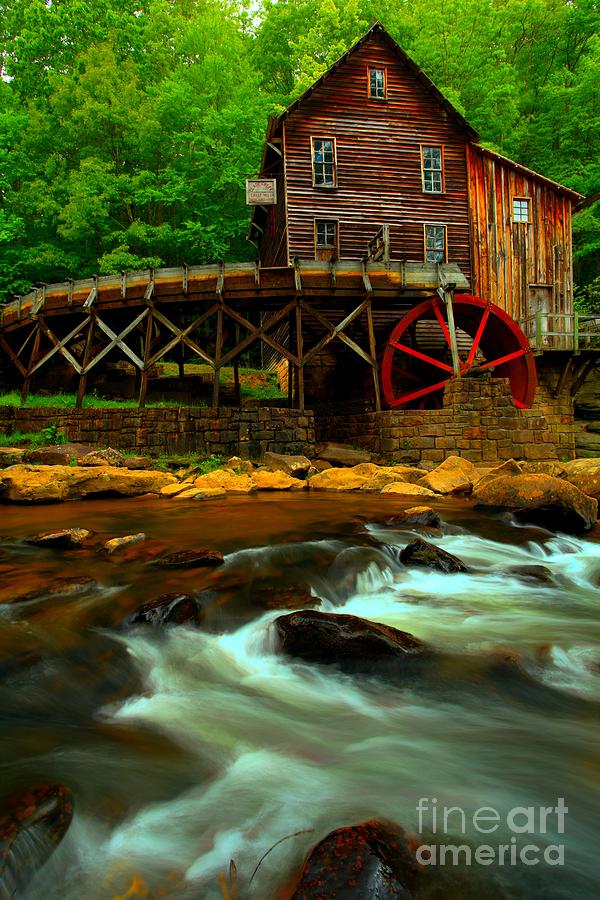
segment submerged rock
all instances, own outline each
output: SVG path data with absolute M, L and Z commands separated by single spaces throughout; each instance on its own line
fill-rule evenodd
M 457 557 L 420 538 L 416 538 L 402 549 L 399 555 L 400 561 L 407 566 L 416 566 L 439 570 L 447 573 L 468 572 L 467 566 Z
M 86 529 L 78 528 L 70 528 L 54 531 L 41 533 L 34 537 L 28 539 L 26 543 L 44 548 L 61 549 L 80 549 L 88 538 L 92 535 L 92 532 Z
M 554 584 L 552 573 L 546 566 L 531 564 L 533 565 L 524 564 L 511 566 L 506 570 L 508 574 L 516 576 L 521 579 L 527 581 L 534 581 L 550 585 Z
M 399 826 L 393 823 L 379 820 L 372 820 L 356 825 L 337 829 L 329 834 L 313 848 L 305 862 L 301 873 L 291 895 L 291 900 L 321 900 L 337 898 L 341 900 L 410 900 L 419 878 L 419 867 L 408 845 L 406 834 Z
M 65 785 L 45 785 L 30 788 L 26 793 L 10 799 L 0 810 L 0 897 L 5 898 L 20 896 L 37 871 L 41 868 L 62 840 L 71 822 L 73 814 L 73 799 L 70 790 Z
M 178 551 L 164 556 L 157 560 L 152 564 L 165 568 L 187 568 L 210 567 L 218 566 L 224 564 L 224 556 L 219 550 L 205 549 L 193 550 Z
M 132 471 L 123 468 L 107 467 L 95 467 L 85 468 L 58 465 L 50 466 L 15 465 L 0 472 L 0 493 L 3 501 L 24 503 L 33 502 L 55 502 L 99 495 L 119 495 L 129 497 L 152 493 L 158 493 L 162 487 L 175 481 L 174 475 L 155 471 Z
M 192 597 L 184 593 L 173 592 L 162 595 L 150 601 L 139 608 L 131 615 L 128 621 L 128 625 L 145 624 L 155 627 L 161 627 L 171 624 L 200 624 L 203 619 L 203 612 L 197 601 Z
M 412 635 L 381 623 L 372 622 L 353 615 L 329 613 L 312 610 L 303 610 L 276 618 L 274 623 L 281 650 L 284 654 L 310 662 L 330 664 L 335 663 L 342 664 L 357 661 L 374 661 L 384 659 L 403 659 L 420 654 L 426 649 L 426 645 Z
M 320 598 L 313 596 L 305 586 L 282 586 L 260 587 L 256 589 L 251 589 L 250 594 L 251 600 L 254 605 L 264 609 L 296 609 L 315 606 L 322 602 Z
M 83 594 L 98 588 L 98 584 L 93 578 L 84 576 L 61 579 L 55 579 L 51 581 L 45 586 L 20 595 L 9 602 L 20 603 L 51 599 L 62 599 Z
M 552 530 L 560 530 L 577 533 L 590 529 L 596 521 L 598 508 L 598 500 L 586 495 L 576 486 L 565 479 L 560 479 L 547 475 L 527 474 L 512 476 L 502 476 L 474 491 L 474 498 L 477 506 L 501 509 L 511 509 L 519 520 L 534 523 Z

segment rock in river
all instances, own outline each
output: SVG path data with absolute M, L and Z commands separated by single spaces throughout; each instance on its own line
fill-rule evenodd
M 401 660 L 420 654 L 426 649 L 425 645 L 412 635 L 381 623 L 372 622 L 353 615 L 329 613 L 312 610 L 303 610 L 278 617 L 274 623 L 281 651 L 290 656 L 314 663 L 338 663 L 369 662 L 386 659 Z
M 219 550 L 203 549 L 201 550 L 179 551 L 163 556 L 152 564 L 165 568 L 187 568 L 210 567 L 222 565 L 224 561 L 223 555 Z
M 420 538 L 417 538 L 404 547 L 399 555 L 400 561 L 407 566 L 416 566 L 439 570 L 447 573 L 460 572 L 467 572 L 468 568 L 460 559 L 428 542 Z
M 73 813 L 73 802 L 71 793 L 67 787 L 60 785 L 31 787 L 27 792 L 8 801 L 0 810 L 0 897 L 9 898 L 21 896 L 31 879 L 51 855 L 62 840 L 71 822 Z
M 396 515 L 388 519 L 385 524 L 392 527 L 413 527 L 436 528 L 440 527 L 441 521 L 439 514 L 429 506 L 418 506 L 411 507 Z
M 80 549 L 86 540 L 91 536 L 92 532 L 86 529 L 78 528 L 71 528 L 41 533 L 34 537 L 28 539 L 27 543 L 44 548 L 61 549 Z
M 578 533 L 590 529 L 597 519 L 598 500 L 586 495 L 577 487 L 566 480 L 543 474 L 525 474 L 513 476 L 502 476 L 474 491 L 474 498 L 477 506 L 513 510 L 516 517 L 520 520 L 534 523 L 552 530 L 558 530 Z
M 291 896 L 291 900 L 321 900 L 337 898 L 341 900 L 410 900 L 419 878 L 419 867 L 408 845 L 404 831 L 394 823 L 377 820 L 372 820 L 356 825 L 337 829 L 329 834 L 313 848 L 305 862 L 300 876 Z
M 127 621 L 129 625 L 146 624 L 156 627 L 162 627 L 169 624 L 182 624 L 186 623 L 199 624 L 203 618 L 202 608 L 194 598 L 184 593 L 172 592 L 160 596 L 138 608 Z
M 59 465 L 53 466 L 14 465 L 0 472 L 0 494 L 3 501 L 24 503 L 29 502 L 53 502 L 83 498 L 88 496 L 117 495 L 130 497 L 151 493 L 158 493 L 164 485 L 175 482 L 175 478 L 171 474 L 155 471 L 132 471 L 122 468 L 103 466 L 85 468 Z

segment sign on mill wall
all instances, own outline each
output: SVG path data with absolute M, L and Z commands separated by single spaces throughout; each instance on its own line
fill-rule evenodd
M 248 205 L 262 206 L 271 205 L 275 205 L 277 201 L 276 192 L 276 179 L 246 179 L 246 201 Z

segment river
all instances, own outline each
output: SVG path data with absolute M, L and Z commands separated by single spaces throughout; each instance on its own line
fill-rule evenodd
M 514 524 L 510 517 L 475 511 L 463 500 L 438 503 L 444 527 L 429 539 L 468 564 L 470 574 L 448 574 L 401 566 L 390 548 L 405 546 L 415 533 L 385 523 L 398 509 L 415 504 L 390 496 L 290 494 L 194 502 L 100 500 L 39 507 L 2 507 L 0 550 L 0 756 L 2 797 L 39 783 L 64 782 L 75 794 L 75 816 L 63 842 L 21 895 L 26 900 L 102 900 L 119 897 L 219 898 L 232 859 L 238 872 L 240 898 L 274 899 L 313 845 L 331 829 L 378 816 L 396 821 L 425 844 L 510 845 L 539 847 L 538 863 L 430 866 L 420 898 L 575 900 L 600 896 L 598 868 L 600 637 L 599 615 L 600 529 L 577 538 Z M 449 664 L 434 685 L 388 683 L 385 678 L 351 676 L 277 655 L 271 623 L 282 611 L 264 608 L 265 588 L 308 585 L 323 610 L 354 614 L 407 631 L 456 660 L 474 660 L 467 678 Z M 179 626 L 152 632 L 122 626 L 133 610 L 147 600 L 173 589 L 196 593 L 206 612 L 202 628 Z M 89 550 L 60 552 L 28 546 L 23 538 L 45 529 L 68 526 L 94 529 L 97 541 L 144 530 L 149 542 L 111 559 Z M 164 570 L 147 561 L 165 551 L 203 547 L 223 550 L 226 565 L 212 570 Z M 529 677 L 519 688 L 479 676 L 478 663 L 499 650 L 517 656 Z M 76 593 L 11 602 L 65 576 L 91 579 Z M 518 807 L 533 808 L 533 833 L 516 832 L 510 814 Z M 544 566 L 552 573 L 549 583 L 508 573 L 516 565 Z M 484 835 L 472 820 L 480 807 L 491 808 L 500 825 Z M 543 834 L 536 816 L 540 807 L 556 808 L 562 797 L 566 806 L 562 830 L 557 814 L 548 814 Z M 541 855 L 547 845 L 563 847 L 564 865 L 549 865 Z M 454 806 L 445 830 L 431 815 Z M 270 852 L 249 881 L 264 853 L 288 836 Z

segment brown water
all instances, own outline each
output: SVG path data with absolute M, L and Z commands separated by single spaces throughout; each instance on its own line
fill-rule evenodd
M 471 824 L 478 807 L 492 807 L 504 819 L 513 807 L 555 806 L 561 796 L 568 807 L 563 835 L 551 817 L 547 833 L 518 835 L 518 844 L 564 844 L 565 865 L 442 866 L 428 872 L 426 897 L 592 898 L 599 895 L 595 823 L 599 793 L 598 714 L 600 643 L 597 582 L 600 575 L 598 532 L 577 539 L 514 525 L 509 518 L 484 515 L 461 503 L 439 503 L 446 527 L 432 540 L 468 563 L 471 574 L 449 575 L 401 567 L 383 545 L 400 548 L 415 535 L 380 524 L 405 504 L 394 496 L 282 496 L 218 499 L 204 504 L 140 500 L 83 502 L 41 507 L 2 507 L 0 554 L 0 793 L 6 795 L 34 783 L 63 782 L 75 792 L 75 819 L 61 846 L 27 888 L 27 900 L 126 897 L 220 898 L 219 876 L 236 860 L 242 897 L 270 899 L 316 841 L 334 827 L 378 815 L 393 819 L 413 833 L 434 829 L 430 812 L 419 822 L 418 799 L 429 798 L 428 807 L 461 806 L 466 814 L 466 827 L 456 814 L 445 834 L 427 843 L 511 843 L 506 825 L 483 836 Z M 437 685 L 404 687 L 285 660 L 275 654 L 270 624 L 279 612 L 263 609 L 264 588 L 308 584 L 326 610 L 349 612 L 407 630 L 458 658 L 486 659 L 498 646 L 518 653 L 531 678 L 530 686 L 491 685 L 482 676 L 460 681 L 451 666 Z M 175 627 L 165 632 L 129 631 L 122 624 L 139 604 L 172 589 L 196 593 L 207 614 L 202 629 Z M 111 537 L 144 530 L 148 542 L 110 560 L 91 550 L 63 553 L 30 547 L 22 539 L 38 531 L 62 526 L 91 528 L 98 544 Z M 163 551 L 215 547 L 226 553 L 226 565 L 216 570 L 163 571 L 148 564 Z M 57 579 L 93 578 L 81 593 L 13 602 Z M 551 586 L 506 575 L 507 567 L 518 563 L 545 565 L 554 576 Z M 250 886 L 250 876 L 263 853 L 284 836 L 311 829 L 279 845 L 265 860 Z

